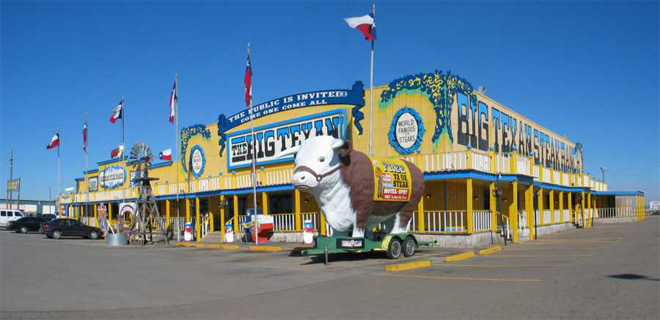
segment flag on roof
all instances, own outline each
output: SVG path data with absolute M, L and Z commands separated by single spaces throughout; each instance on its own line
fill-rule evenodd
M 170 95 L 169 102 L 169 121 L 170 123 L 174 123 L 175 113 L 175 102 L 178 102 L 177 81 L 177 80 L 176 76 L 175 79 L 173 87 Z
M 352 17 L 344 19 L 348 25 L 352 28 L 357 29 L 362 32 L 366 40 L 371 41 L 376 40 L 376 30 L 375 17 L 374 12 L 366 15 L 358 17 Z
M 47 145 L 47 149 L 51 149 L 59 146 L 60 142 L 59 137 L 59 133 L 57 133 L 51 138 L 51 142 Z
M 252 85 L 251 81 L 252 75 L 251 57 L 251 53 L 248 45 L 248 53 L 247 60 L 246 69 L 244 77 L 245 91 L 245 98 L 246 106 L 250 107 L 252 100 Z
M 87 134 L 88 128 L 87 121 L 85 121 L 82 134 L 83 138 L 83 148 L 84 152 L 87 152 Z
M 122 118 L 123 116 L 123 98 L 119 103 L 114 109 L 110 118 L 110 122 L 114 124 L 117 120 Z
M 170 149 L 166 149 L 159 153 L 159 159 L 162 160 L 166 160 L 171 161 L 172 159 L 172 150 Z
M 112 149 L 111 154 L 111 158 L 118 158 L 123 156 L 124 145 L 119 145 L 118 148 L 114 149 Z

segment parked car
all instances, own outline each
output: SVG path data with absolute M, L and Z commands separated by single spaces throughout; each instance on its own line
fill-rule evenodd
M 0 210 L 0 226 L 8 227 L 9 226 L 15 221 L 23 217 L 24 215 L 20 210 L 8 209 L 4 209 Z
M 41 218 L 43 218 L 47 221 L 51 221 L 52 220 L 57 219 L 57 215 L 53 214 L 45 214 L 41 215 Z
M 49 222 L 44 225 L 44 234 L 49 238 L 59 239 L 64 236 L 76 236 L 93 239 L 98 239 L 102 237 L 102 232 L 99 228 L 88 226 L 74 219 L 56 219 L 50 222 Z
M 39 217 L 22 217 L 11 224 L 7 226 L 7 230 L 14 230 L 21 233 L 27 233 L 30 231 L 40 231 L 43 223 L 47 222 L 47 220 L 43 218 Z

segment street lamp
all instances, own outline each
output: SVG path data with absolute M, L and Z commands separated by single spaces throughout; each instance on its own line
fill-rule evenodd
M 600 168 L 602 175 L 602 181 L 604 184 L 605 180 L 605 172 L 607 171 L 607 167 L 600 167 Z

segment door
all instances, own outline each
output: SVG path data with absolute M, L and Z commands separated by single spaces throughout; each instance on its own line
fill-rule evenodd
M 5 226 L 7 222 L 7 211 L 3 210 L 1 211 L 0 212 L 0 225 Z

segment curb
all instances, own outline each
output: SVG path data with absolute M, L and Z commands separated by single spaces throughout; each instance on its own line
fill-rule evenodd
M 386 265 L 385 268 L 385 272 L 397 272 L 415 269 L 432 267 L 431 266 L 432 264 L 430 260 L 421 260 L 423 261 L 419 261 L 404 263 L 390 265 Z
M 502 247 L 500 246 L 494 246 L 496 247 L 486 248 L 488 249 L 483 249 L 479 251 L 479 255 L 486 255 L 498 252 L 502 250 Z
M 474 257 L 475 255 L 473 251 L 469 251 L 463 253 L 450 256 L 449 256 L 445 258 L 445 262 L 451 262 L 458 261 Z
M 176 243 L 175 246 L 180 247 L 189 247 L 202 248 L 205 246 L 201 243 L 189 242 L 178 242 L 180 243 Z
M 235 244 L 208 244 L 204 246 L 205 248 L 216 249 L 232 250 L 236 250 L 240 249 L 240 246 Z
M 280 252 L 282 251 L 282 247 L 278 246 L 259 246 L 252 245 L 248 246 L 248 248 L 249 251 L 265 252 Z

